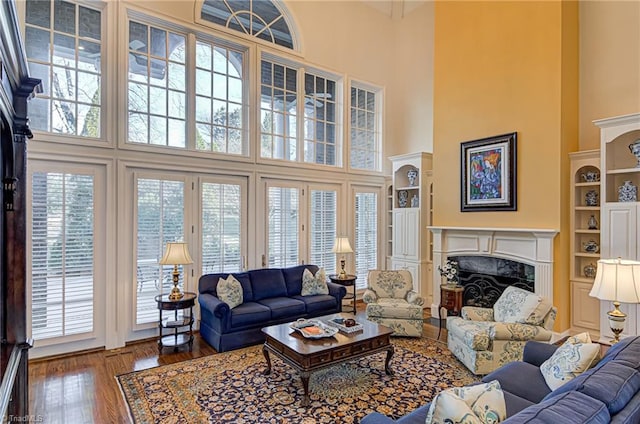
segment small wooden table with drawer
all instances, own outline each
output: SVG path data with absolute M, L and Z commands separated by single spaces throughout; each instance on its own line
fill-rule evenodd
M 267 336 L 263 348 L 263 353 L 267 362 L 267 367 L 263 374 L 268 375 L 271 371 L 270 353 L 275 355 L 300 373 L 305 394 L 300 405 L 309 406 L 309 380 L 311 372 L 343 362 L 383 351 L 387 352 L 385 363 L 385 372 L 389 375 L 394 374 L 388 365 L 395 350 L 390 343 L 390 335 L 394 332 L 390 328 L 364 319 L 358 319 L 358 323 L 363 324 L 363 329 L 353 333 L 338 332 L 335 336 L 317 339 L 308 339 L 290 327 L 290 323 L 276 325 L 263 328 L 262 332 Z M 339 317 L 350 319 L 349 315 L 336 314 L 315 318 L 317 320 L 326 321 Z
M 443 324 L 442 323 L 442 309 L 447 310 L 447 315 L 460 315 L 463 304 L 463 296 L 464 288 L 458 285 L 452 286 L 453 285 L 442 284 L 440 288 L 440 304 L 438 309 L 439 317 L 439 325 L 438 340 L 439 340 Z

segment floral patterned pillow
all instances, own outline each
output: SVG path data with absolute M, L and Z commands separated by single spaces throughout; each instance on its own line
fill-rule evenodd
M 217 294 L 219 299 L 228 304 L 231 309 L 243 303 L 243 292 L 241 284 L 238 280 L 233 277 L 230 273 L 226 279 L 220 278 L 217 287 Z
M 555 351 L 553 355 L 540 366 L 540 370 L 547 384 L 551 390 L 555 390 L 567 382 L 593 366 L 600 360 L 600 345 L 596 343 L 592 343 L 588 333 L 582 333 L 577 335 L 570 337 Z
M 326 281 L 326 274 L 324 269 L 320 268 L 314 276 L 308 269 L 304 269 L 302 280 L 302 286 L 301 295 L 305 296 L 323 294 L 328 294 L 329 292 L 328 287 Z
M 433 399 L 428 412 L 425 423 L 429 424 L 452 423 L 450 422 L 470 424 L 481 423 L 496 423 L 506 419 L 506 405 L 504 399 L 504 394 L 497 379 L 487 383 L 464 387 L 459 387 L 443 390 Z

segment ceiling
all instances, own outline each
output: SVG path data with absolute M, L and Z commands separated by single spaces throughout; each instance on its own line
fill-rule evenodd
M 421 6 L 429 0 L 360 0 L 365 4 L 377 10 L 392 19 L 402 19 L 417 8 Z

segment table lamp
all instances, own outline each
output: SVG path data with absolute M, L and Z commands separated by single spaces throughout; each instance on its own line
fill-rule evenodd
M 169 296 L 169 300 L 180 300 L 183 296 L 178 287 L 179 277 L 178 265 L 192 264 L 193 261 L 189 253 L 187 243 L 181 242 L 168 242 L 163 256 L 159 262 L 162 265 L 174 265 L 173 274 L 173 287 Z
M 340 279 L 346 279 L 347 275 L 345 271 L 345 260 L 344 253 L 353 253 L 348 237 L 340 236 L 342 237 L 336 237 L 332 250 L 333 253 L 338 253 L 343 255 L 340 260 L 341 270 L 338 277 Z
M 623 332 L 626 316 L 626 314 L 619 309 L 620 303 L 640 303 L 640 262 L 618 259 L 602 259 L 597 261 L 597 269 L 593 287 L 589 295 L 596 298 L 613 302 L 614 309 L 607 313 L 611 330 L 614 335 L 613 344 L 620 340 L 619 336 Z

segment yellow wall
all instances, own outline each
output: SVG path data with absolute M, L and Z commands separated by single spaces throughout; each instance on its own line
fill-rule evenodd
M 593 120 L 640 112 L 640 1 L 580 1 L 580 150 L 600 149 L 600 131 L 592 122 Z
M 567 153 L 577 147 L 577 50 L 578 12 L 576 4 L 565 4 L 558 2 L 436 2 L 435 9 L 434 107 L 434 179 L 436 183 L 434 203 L 434 225 L 447 226 L 567 229 L 567 213 L 562 205 L 567 204 Z M 460 142 L 511 132 L 518 132 L 517 173 L 518 211 L 460 213 Z M 554 302 L 560 309 L 556 328 L 567 329 L 569 320 L 568 274 L 568 240 L 562 232 L 555 240 Z

